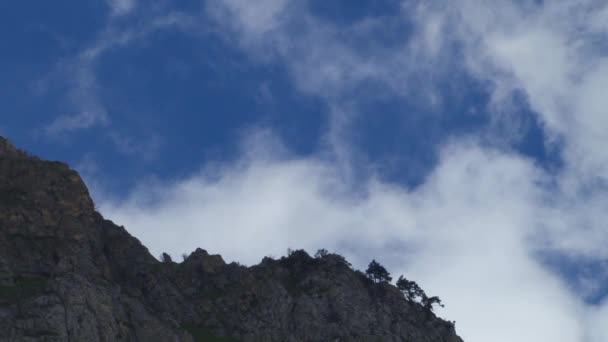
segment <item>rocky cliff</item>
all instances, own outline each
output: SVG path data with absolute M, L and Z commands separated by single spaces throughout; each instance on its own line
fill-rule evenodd
M 258 265 L 249 267 L 225 263 L 220 256 L 197 249 L 182 262 L 157 261 L 140 242 L 123 228 L 105 219 L 97 212 L 85 186 L 78 174 L 63 163 L 44 161 L 28 155 L 0 136 L 0 341 L 295 341 L 370 341 L 461 342 L 451 323 L 442 320 L 416 303 L 407 301 L 396 288 L 388 284 L 374 284 L 360 272 L 352 270 L 342 257 L 331 254 L 314 259 L 301 250 L 279 260 L 265 259 Z

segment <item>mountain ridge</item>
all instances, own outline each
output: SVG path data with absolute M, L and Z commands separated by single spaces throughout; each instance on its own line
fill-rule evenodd
M 420 342 L 463 342 L 455 333 L 454 325 L 437 317 L 419 304 L 407 300 L 397 288 L 387 283 L 376 284 L 351 267 L 340 255 L 332 254 L 313 258 L 301 249 L 279 259 L 264 258 L 260 264 L 248 267 L 234 263 L 226 264 L 220 255 L 210 255 L 200 247 L 178 264 L 166 257 L 160 262 L 123 227 L 103 218 L 98 212 L 81 177 L 65 163 L 42 160 L 16 148 L 6 139 L 0 136 L 0 341 L 297 341 L 397 341 Z

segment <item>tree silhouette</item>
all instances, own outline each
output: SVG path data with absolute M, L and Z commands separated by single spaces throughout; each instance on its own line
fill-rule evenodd
M 420 287 L 416 282 L 408 280 L 402 276 L 400 276 L 396 283 L 397 288 L 402 292 L 407 300 L 415 302 L 418 302 L 418 298 L 420 300 L 420 304 L 427 310 L 431 312 L 433 311 L 433 306 L 438 305 L 441 307 L 445 307 L 442 303 L 440 298 L 436 296 L 428 297 L 424 291 Z
M 322 248 L 322 249 L 317 250 L 317 251 L 314 256 L 316 259 L 326 257 L 329 253 L 327 249 Z
M 365 273 L 367 277 L 374 281 L 374 283 L 390 282 L 392 279 L 389 272 L 384 267 L 374 260 L 373 259 Z
M 425 293 L 419 286 L 416 282 L 408 280 L 401 275 L 396 283 L 397 288 L 403 293 L 406 299 L 411 301 L 415 301 L 419 298 L 421 299 L 427 296 Z
M 421 304 L 422 304 L 424 308 L 431 312 L 433 311 L 433 306 L 436 304 L 440 306 L 440 307 L 444 307 L 444 306 L 439 298 L 440 297 L 435 296 L 431 297 L 427 297 L 425 296 L 422 300 Z

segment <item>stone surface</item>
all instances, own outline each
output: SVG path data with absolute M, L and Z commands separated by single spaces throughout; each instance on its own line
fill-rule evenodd
M 259 264 L 251 267 L 225 263 L 221 257 L 198 249 L 179 263 L 168 260 L 158 262 L 140 242 L 123 228 L 105 219 L 97 212 L 85 186 L 78 174 L 63 163 L 44 161 L 18 150 L 5 139 L 0 137 L 0 341 L 293 341 L 370 341 L 461 342 L 451 323 L 439 319 L 416 303 L 406 301 L 396 288 L 388 284 L 373 284 L 361 272 L 353 271 L 340 256 L 331 254 L 315 259 L 301 250 L 278 260 L 266 258 Z

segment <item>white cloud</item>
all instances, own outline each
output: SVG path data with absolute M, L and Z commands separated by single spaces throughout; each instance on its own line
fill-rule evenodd
M 608 153 L 605 148 L 608 138 L 603 129 L 608 124 L 605 113 L 608 101 L 601 91 L 608 86 L 606 46 L 608 39 L 608 30 L 597 23 L 601 21 L 607 10 L 608 5 L 584 1 L 560 1 L 546 2 L 540 7 L 518 7 L 513 3 L 504 3 L 488 8 L 487 3 L 472 0 L 459 2 L 454 7 L 459 19 L 450 23 L 461 33 L 457 38 L 466 43 L 470 67 L 479 77 L 493 81 L 506 93 L 518 88 L 525 91 L 533 108 L 538 112 L 551 138 L 565 137 L 567 165 L 576 177 L 589 179 L 604 178 L 608 169 Z
M 608 7 L 581 1 L 560 1 L 535 3 L 475 1 L 431 2 L 408 8 L 403 15 L 414 16 L 415 36 L 402 44 L 370 51 L 344 38 L 352 34 L 364 36 L 386 22 L 370 20 L 342 30 L 313 16 L 291 2 L 267 0 L 258 7 L 252 2 L 238 1 L 214 2 L 209 8 L 215 20 L 225 22 L 228 36 L 260 62 L 284 62 L 300 91 L 324 98 L 332 110 L 332 153 L 348 154 L 349 145 L 341 133 L 348 128 L 348 116 L 357 111 L 356 101 L 345 101 L 353 88 L 369 79 L 385 84 L 393 93 L 404 96 L 423 80 L 442 79 L 455 67 L 467 68 L 471 74 L 494 85 L 493 115 L 508 115 L 512 109 L 507 101 L 515 91 L 524 91 L 547 135 L 547 145 L 564 142 L 564 170 L 555 173 L 537 168 L 534 162 L 511 151 L 497 151 L 460 139 L 445 146 L 437 167 L 421 186 L 411 191 L 371 177 L 354 188 L 347 170 L 321 158 L 293 159 L 283 151 L 275 154 L 276 144 L 253 143 L 238 163 L 204 168 L 199 174 L 171 183 L 143 182 L 127 199 L 97 198 L 103 213 L 125 226 L 157 255 L 164 250 L 176 255 L 201 247 L 223 254 L 227 259 L 254 263 L 267 254 L 282 255 L 287 247 L 314 249 L 324 247 L 340 251 L 362 268 L 373 256 L 397 273 L 403 272 L 420 282 L 425 289 L 442 297 L 446 301 L 445 317 L 457 320 L 457 328 L 466 341 L 571 342 L 604 342 L 608 304 L 589 305 L 536 257 L 539 250 L 600 260 L 607 257 L 608 232 L 602 222 L 608 222 L 608 200 L 605 182 L 608 169 L 606 122 L 608 75 L 604 40 L 608 34 L 605 20 Z M 463 45 L 466 65 L 452 65 L 449 46 L 455 42 Z M 431 86 L 423 92 L 430 99 L 438 97 Z M 298 26 L 289 20 L 298 13 Z
M 603 305 L 590 309 L 586 314 L 589 319 L 587 333 L 585 337 L 585 341 L 596 342 L 608 341 L 608 329 L 606 329 L 606 323 L 608 320 L 608 303 L 604 303 Z
M 374 257 L 398 274 L 403 273 L 420 282 L 427 292 L 439 294 L 448 305 L 442 314 L 457 321 L 457 329 L 467 341 L 511 341 L 600 342 L 582 336 L 597 332 L 591 329 L 597 317 L 561 280 L 558 275 L 548 272 L 532 253 L 536 246 L 530 240 L 539 231 L 539 216 L 551 209 L 544 202 L 545 193 L 542 185 L 548 177 L 527 159 L 482 148 L 473 143 L 457 144 L 444 149 L 440 164 L 422 187 L 412 191 L 370 179 L 355 193 L 332 162 L 316 159 L 272 158 L 277 145 L 249 141 L 251 148 L 237 164 L 210 167 L 191 177 L 169 184 L 145 182 L 124 201 L 98 197 L 100 209 L 108 217 L 125 226 L 157 255 L 164 251 L 176 256 L 202 246 L 213 253 L 220 253 L 227 259 L 254 264 L 266 255 L 282 255 L 287 247 L 304 248 L 311 252 L 322 247 L 340 251 L 361 268 Z
M 608 137 L 606 133 L 608 100 L 603 91 L 608 87 L 608 65 L 605 46 L 608 42 L 608 29 L 599 24 L 605 16 L 608 5 L 586 1 L 556 1 L 522 5 L 514 2 L 489 4 L 483 1 L 463 0 L 441 10 L 443 25 L 450 28 L 446 41 L 459 41 L 464 45 L 468 69 L 480 79 L 492 81 L 496 87 L 493 105 L 498 115 L 504 115 L 511 93 L 523 90 L 542 124 L 547 136 L 546 144 L 550 147 L 563 143 L 564 170 L 554 177 L 564 196 L 550 216 L 558 218 L 551 223 L 552 229 L 558 229 L 564 234 L 551 240 L 553 247 L 572 253 L 605 258 L 606 253 L 600 252 L 608 239 L 608 232 L 600 222 L 605 222 L 605 205 L 606 189 L 602 184 L 607 181 L 608 167 Z M 438 6 L 419 12 L 421 20 L 437 17 Z

